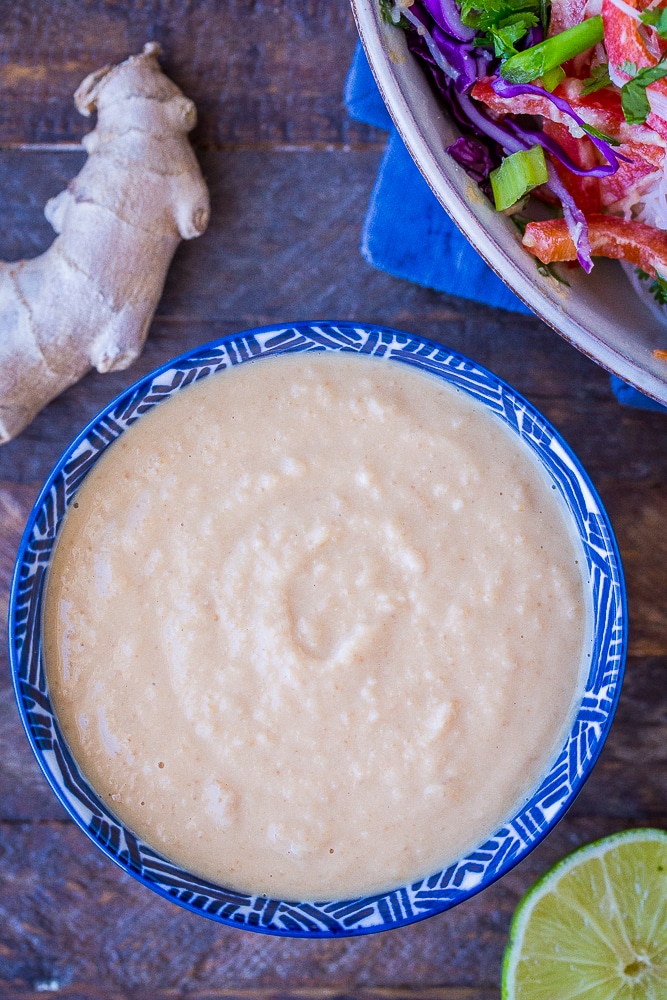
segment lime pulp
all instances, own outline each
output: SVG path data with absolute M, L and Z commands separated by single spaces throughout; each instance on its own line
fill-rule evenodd
M 504 958 L 502 992 L 503 1000 L 665 1000 L 667 996 L 667 832 L 654 829 L 639 829 L 620 832 L 579 849 L 548 871 L 526 894 L 515 913 Z

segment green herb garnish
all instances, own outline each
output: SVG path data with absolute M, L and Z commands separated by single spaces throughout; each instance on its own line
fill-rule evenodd
M 611 85 L 611 80 L 609 74 L 609 69 L 608 64 L 604 63 L 593 68 L 591 77 L 584 80 L 584 85 L 580 96 L 586 96 L 595 92 L 607 86 Z
M 641 22 L 655 29 L 659 37 L 664 39 L 667 38 L 667 8 L 655 8 L 650 10 L 644 10 L 640 15 Z
M 461 0 L 461 19 L 466 26 L 471 27 L 482 33 L 476 40 L 475 44 L 493 47 L 496 55 L 501 59 L 516 54 L 515 44 L 526 35 L 529 30 L 540 22 L 542 11 L 542 0 Z
M 461 18 L 464 24 L 482 31 L 487 31 L 494 28 L 506 19 L 523 13 L 535 15 L 539 15 L 539 0 L 461 0 Z
M 550 0 L 540 0 L 540 21 L 543 31 L 544 36 L 546 36 L 548 30 L 550 18 L 550 11 L 551 5 Z
M 622 71 L 632 77 L 621 88 L 622 109 L 626 120 L 629 124 L 644 124 L 651 110 L 646 90 L 648 86 L 667 75 L 667 55 L 663 55 L 660 61 L 654 66 L 637 70 L 636 64 L 624 61 L 621 67 Z
M 658 304 L 663 305 L 667 305 L 667 279 L 656 271 L 656 277 L 652 281 L 648 288 L 649 293 L 652 294 Z M 651 276 L 640 268 L 636 268 L 636 275 L 643 281 L 651 281 Z
M 493 45 L 495 55 L 504 59 L 516 54 L 515 43 L 524 37 L 530 28 L 538 24 L 538 18 L 534 14 L 522 13 L 505 19 L 486 33 L 487 44 Z
M 620 142 L 593 126 L 586 124 L 581 124 L 580 128 L 590 136 L 602 140 L 612 146 L 621 146 Z
M 379 6 L 382 18 L 386 22 L 392 25 L 397 26 L 404 30 L 408 29 L 412 27 L 411 23 L 401 15 L 396 21 L 396 12 L 400 9 L 394 0 L 379 0 Z

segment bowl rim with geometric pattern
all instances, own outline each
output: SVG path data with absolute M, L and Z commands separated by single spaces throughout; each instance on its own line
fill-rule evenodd
M 557 431 L 532 405 L 503 380 L 455 350 L 414 334 L 372 324 L 347 322 L 298 322 L 259 328 L 229 335 L 191 350 L 142 377 L 103 408 L 64 451 L 48 477 L 33 507 L 18 551 L 9 601 L 9 644 L 10 666 L 18 708 L 30 745 L 49 784 L 71 818 L 97 847 L 124 871 L 161 896 L 220 923 L 278 936 L 321 938 L 367 934 L 408 924 L 447 910 L 490 885 L 521 861 L 563 816 L 593 768 L 609 731 L 621 689 L 627 645 L 627 604 L 620 556 L 608 517 L 584 469 Z M 326 350 L 368 354 L 428 371 L 473 397 L 523 441 L 536 457 L 570 514 L 588 564 L 592 621 L 591 663 L 579 709 L 556 760 L 526 803 L 494 835 L 444 870 L 401 888 L 351 900 L 287 901 L 243 894 L 201 879 L 164 858 L 123 826 L 86 781 L 65 744 L 51 705 L 43 665 L 41 618 L 46 572 L 62 518 L 85 476 L 109 445 L 143 414 L 195 381 L 244 363 L 279 354 Z

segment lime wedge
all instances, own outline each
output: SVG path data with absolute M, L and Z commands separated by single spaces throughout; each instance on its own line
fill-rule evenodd
M 615 834 L 577 850 L 546 873 L 523 898 L 514 916 L 503 964 L 502 1000 L 665 1000 L 667 996 L 667 832 L 655 829 L 637 829 Z

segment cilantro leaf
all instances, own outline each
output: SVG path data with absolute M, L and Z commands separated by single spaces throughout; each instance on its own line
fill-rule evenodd
M 656 277 L 649 286 L 648 291 L 652 294 L 659 305 L 667 305 L 667 279 L 661 275 L 656 270 Z M 640 279 L 644 281 L 651 280 L 651 276 L 640 268 L 636 268 L 636 273 Z
M 667 75 L 667 56 L 663 57 L 654 67 L 647 67 L 638 71 L 635 64 L 624 61 L 622 68 L 624 72 L 630 73 L 631 68 L 635 70 L 633 77 L 622 86 L 621 91 L 622 108 L 626 121 L 630 124 L 644 124 L 650 112 L 650 106 L 646 91 L 648 86 Z
M 586 96 L 595 92 L 611 84 L 608 64 L 601 64 L 593 68 L 591 77 L 584 80 L 584 85 L 580 96 Z
M 466 26 L 472 27 L 483 32 L 488 32 L 502 27 L 503 23 L 508 19 L 523 13 L 539 16 L 540 10 L 540 0 L 462 0 L 461 7 L 461 19 Z
M 527 12 L 522 12 L 502 19 L 497 25 L 490 27 L 480 41 L 482 44 L 493 46 L 495 55 L 500 58 L 506 58 L 516 53 L 515 43 L 525 36 L 529 29 L 538 23 L 537 15 Z
M 659 37 L 664 39 L 667 38 L 667 8 L 655 8 L 650 10 L 644 10 L 640 15 L 641 22 L 655 29 Z
M 393 22 L 392 14 L 394 5 L 392 0 L 379 0 L 379 6 L 383 20 L 389 23 Z
M 544 16 L 544 5 L 547 0 L 461 0 L 461 18 L 464 24 L 477 30 L 481 34 L 474 43 L 493 47 L 495 55 L 503 60 L 517 55 L 516 43 L 525 37 L 531 28 L 540 23 L 540 19 Z
M 656 278 L 653 283 L 649 286 L 649 291 L 654 297 L 657 303 L 661 305 L 667 305 L 667 280 L 656 271 Z

